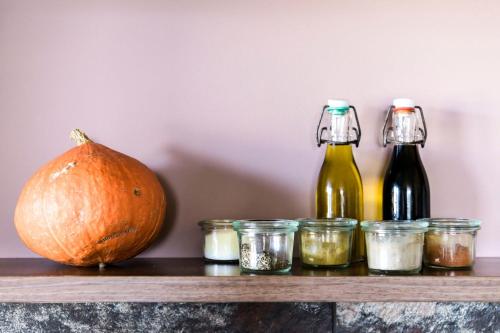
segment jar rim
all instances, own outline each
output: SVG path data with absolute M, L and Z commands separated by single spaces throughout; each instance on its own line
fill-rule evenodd
M 210 219 L 206 220 L 203 220 L 198 222 L 198 224 L 201 228 L 212 227 L 232 227 L 232 222 L 235 220 L 227 219 Z
M 358 222 L 356 219 L 348 218 L 302 218 L 298 219 L 300 228 L 307 227 L 323 228 L 328 227 L 354 228 Z
M 290 229 L 296 231 L 299 223 L 295 220 L 281 219 L 249 219 L 245 220 L 237 220 L 232 223 L 233 229 L 238 230 L 245 230 L 251 229 L 249 230 L 268 229 Z
M 368 231 L 382 231 L 380 232 L 389 231 L 396 231 L 423 232 L 427 231 L 429 223 L 427 221 L 413 220 L 400 220 L 396 221 L 388 220 L 367 220 L 361 222 L 361 226 L 363 230 Z
M 419 219 L 418 221 L 425 221 L 429 223 L 429 229 L 435 230 L 438 229 L 449 229 L 472 230 L 479 230 L 482 222 L 478 219 L 458 218 L 427 218 L 423 219 Z

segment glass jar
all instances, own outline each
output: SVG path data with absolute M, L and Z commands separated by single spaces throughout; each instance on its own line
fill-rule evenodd
M 475 251 L 476 235 L 481 223 L 479 220 L 464 219 L 446 218 L 436 218 L 432 219 L 421 219 L 429 223 L 429 231 L 425 234 L 424 257 L 424 264 L 428 267 L 434 268 L 457 269 L 467 269 L 473 266 L 475 258 Z
M 242 272 L 262 274 L 267 274 L 286 273 L 290 271 L 292 264 L 293 256 L 294 234 L 297 230 L 298 222 L 290 220 L 241 220 L 233 222 L 233 226 L 238 234 L 240 254 L 240 268 Z
M 356 219 L 340 218 L 333 218 L 331 219 L 301 219 L 299 223 L 300 249 L 300 254 L 302 265 L 307 267 L 324 268 L 348 267 L 351 261 L 351 251 L 353 240 L 353 231 L 357 223 Z
M 420 272 L 422 265 L 422 259 L 424 240 L 424 235 L 427 230 L 428 222 L 422 221 L 362 221 L 361 226 L 365 232 L 365 236 L 367 249 L 368 267 L 370 272 L 378 274 L 414 274 Z
M 233 230 L 232 225 L 233 220 L 205 220 L 198 223 L 201 228 L 204 235 L 204 244 L 203 251 L 205 261 L 222 262 L 237 262 L 239 258 L 239 251 L 237 233 Z

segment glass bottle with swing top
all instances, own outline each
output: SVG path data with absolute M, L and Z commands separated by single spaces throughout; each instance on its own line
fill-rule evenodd
M 384 178 L 382 202 L 383 202 L 383 220 L 412 220 L 430 217 L 430 190 L 427 175 L 419 153 L 419 145 L 424 148 L 427 137 L 427 130 L 422 108 L 416 105 L 411 99 L 399 98 L 394 100 L 388 110 L 383 131 L 383 141 L 384 147 L 388 144 L 394 144 L 391 158 Z
M 317 141 L 318 147 L 326 143 L 325 157 L 318 178 L 316 193 L 316 217 L 320 219 L 341 218 L 351 218 L 359 221 L 363 220 L 363 193 L 361 177 L 353 155 L 352 145 L 358 147 L 361 137 L 361 130 L 355 107 L 344 100 L 330 100 L 323 108 L 317 130 Z M 365 260 L 366 255 L 364 235 L 358 224 L 355 228 L 351 256 L 353 262 Z

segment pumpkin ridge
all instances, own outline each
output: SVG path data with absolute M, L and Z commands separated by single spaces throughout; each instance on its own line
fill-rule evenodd
M 161 194 L 159 198 L 155 195 L 156 191 L 151 190 L 147 191 L 149 197 L 152 203 L 159 204 L 161 210 L 157 212 L 155 211 L 152 215 L 150 212 L 150 216 L 157 216 L 152 222 L 153 226 L 148 234 L 145 238 L 141 243 L 139 247 L 141 252 L 150 246 L 153 241 L 155 237 L 159 232 L 163 224 L 164 220 L 165 214 L 162 214 L 162 210 L 164 213 L 166 208 L 166 203 L 165 194 L 161 185 L 158 180 L 158 178 L 155 173 L 139 161 L 137 161 L 139 167 L 149 174 L 150 174 L 151 178 L 155 180 L 155 184 L 154 185 L 158 187 L 159 191 L 157 192 Z
M 100 242 L 105 238 L 110 236 L 108 235 L 103 235 L 105 236 L 98 239 L 96 243 L 98 247 L 96 248 L 97 256 L 99 257 L 100 263 L 104 263 L 108 262 L 106 253 L 103 253 L 102 250 L 105 242 Z M 94 146 L 92 150 L 92 154 L 97 150 L 99 150 L 99 154 L 103 154 L 100 150 L 102 150 L 107 151 L 112 156 L 115 164 L 116 160 L 114 154 L 116 152 L 112 149 L 101 144 L 97 143 L 95 147 Z M 98 162 L 102 164 L 103 164 L 103 162 L 99 157 L 100 155 L 94 160 L 100 161 Z M 102 216 L 102 212 L 101 210 L 101 215 L 99 216 L 99 220 L 101 220 Z M 123 170 L 120 170 L 121 175 L 123 172 Z M 110 234 L 114 234 L 117 232 L 115 231 Z M 120 169 L 124 169 L 121 166 L 120 164 L 120 168 Z M 108 201 L 105 203 L 109 205 Z M 109 238 L 112 239 L 114 238 Z
M 93 242 L 93 238 L 90 233 L 90 230 L 86 229 L 88 228 L 83 228 L 84 230 L 85 235 L 87 239 L 87 247 L 91 246 L 91 245 Z M 99 261 L 99 265 L 104 263 L 105 262 L 102 257 L 100 250 L 96 250 L 96 255 Z M 89 152 L 92 153 L 94 149 L 92 149 L 93 147 L 89 144 L 85 146 L 87 146 Z M 95 161 L 93 160 L 88 161 L 91 163 L 95 163 Z M 95 188 L 95 185 L 93 185 L 91 186 Z M 93 178 L 92 180 L 94 182 L 95 182 Z M 102 212 L 99 213 L 102 215 Z M 91 156 L 90 154 L 88 155 Z
M 137 246 L 139 253 L 143 252 L 150 245 L 154 238 L 158 233 L 163 221 L 161 221 L 164 217 L 160 215 L 160 219 L 155 219 L 151 221 L 151 227 L 146 235 Z M 158 180 L 154 172 L 149 169 L 143 164 L 139 161 L 135 160 L 138 162 L 137 166 L 145 172 L 149 174 L 157 182 L 155 185 L 159 186 L 163 197 L 159 200 L 155 196 L 153 191 L 147 191 L 147 196 L 152 203 L 159 202 L 162 207 L 164 206 L 164 194 L 163 190 L 159 184 Z M 130 179 L 134 179 L 134 176 L 129 170 L 125 170 Z M 129 157 L 117 152 L 115 152 L 120 159 L 124 157 Z M 132 192 L 135 196 L 134 188 Z M 143 195 L 143 200 L 146 200 Z M 154 215 L 159 215 L 157 214 L 151 214 Z
M 81 144 L 74 148 L 73 147 L 73 152 L 75 155 L 75 159 L 80 165 L 80 167 L 85 168 L 85 164 L 89 162 L 85 155 L 90 155 L 82 153 L 85 151 L 92 151 L 93 142 L 89 140 L 83 143 L 87 143 L 85 145 Z M 82 228 L 84 233 L 87 240 L 84 246 L 80 245 L 78 248 L 78 253 L 87 253 L 87 250 L 92 248 L 91 245 L 91 238 L 89 232 L 86 228 Z M 89 260 L 85 257 L 82 258 L 82 256 L 78 254 L 73 256 L 74 260 L 74 264 L 80 264 L 84 261 Z M 73 140 L 77 140 L 73 137 L 73 133 L 77 130 L 74 130 L 70 135 Z M 81 132 L 84 138 L 88 139 L 85 133 Z M 78 213 L 83 209 L 81 206 Z
M 103 145 L 90 141 L 81 149 L 85 149 L 86 151 L 85 155 L 88 160 L 88 163 L 96 163 L 103 164 L 102 159 L 101 153 L 99 151 L 96 155 L 96 151 L 108 148 Z M 107 262 L 107 261 L 103 255 L 100 248 L 96 248 L 96 255 L 99 261 L 98 263 L 100 267 Z M 88 229 L 85 229 L 85 233 L 88 241 L 88 245 L 93 244 L 94 242 L 94 237 L 91 236 Z M 99 220 L 102 220 L 102 210 L 100 212 Z M 100 245 L 99 240 L 96 243 L 96 245 Z M 96 188 L 95 184 L 91 187 Z M 93 179 L 91 180 L 95 183 L 95 180 Z
M 46 225 L 50 234 L 62 251 L 66 253 L 67 256 L 74 260 L 75 256 L 63 245 L 61 243 L 57 237 L 56 237 L 52 227 L 51 223 L 49 223 L 47 219 L 46 208 L 46 199 L 45 201 L 46 192 L 43 192 L 42 197 L 42 206 L 43 218 Z
M 118 178 L 126 183 L 132 182 L 136 179 L 129 169 L 124 167 L 131 159 L 135 163 L 142 165 L 140 162 L 126 155 L 101 144 L 95 143 L 91 143 L 87 146 L 93 146 L 93 151 L 97 150 L 100 156 L 106 155 L 109 163 L 114 165 L 117 170 L 116 174 L 120 175 Z M 98 246 L 96 250 L 101 258 L 104 258 L 103 262 L 108 262 L 109 253 L 107 252 L 103 253 L 102 250 L 107 248 L 105 244 L 108 240 L 115 241 L 117 237 L 113 237 L 117 235 L 126 237 L 128 236 L 134 238 L 134 243 L 137 242 L 137 236 L 133 236 L 137 230 L 144 229 L 144 226 L 139 229 L 132 224 L 124 224 L 123 220 L 118 223 L 123 224 L 124 229 L 119 228 L 117 230 L 105 235 L 101 239 L 97 241 Z M 132 197 L 134 191 L 126 186 L 124 190 L 126 194 L 125 196 L 126 204 L 122 200 L 122 204 L 131 207 L 133 206 Z M 125 219 L 132 221 L 139 221 L 139 216 L 134 212 Z M 137 254 L 141 252 L 139 246 L 133 245 L 130 249 Z M 131 255 L 126 258 L 121 258 L 120 261 L 125 260 L 135 255 Z M 139 237 L 139 245 L 144 241 Z M 101 158 L 96 159 L 102 164 Z M 103 239 L 107 240 L 103 242 L 99 241 Z M 128 232 L 123 232 L 123 230 L 128 230 Z

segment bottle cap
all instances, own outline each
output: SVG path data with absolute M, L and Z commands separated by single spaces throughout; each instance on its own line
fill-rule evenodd
M 395 108 L 396 109 L 414 109 L 415 107 L 415 103 L 412 99 L 406 98 L 397 98 L 393 100 L 393 105 Z
M 348 101 L 344 100 L 336 99 L 329 99 L 327 103 L 328 106 L 327 111 L 335 115 L 344 115 L 349 109 L 349 105 Z

